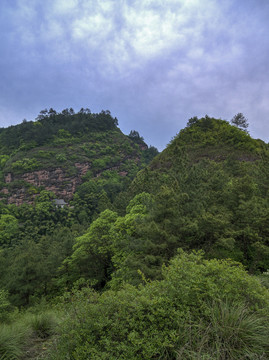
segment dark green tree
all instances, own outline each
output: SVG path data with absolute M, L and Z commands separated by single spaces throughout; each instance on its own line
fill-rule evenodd
M 231 120 L 231 124 L 236 126 L 246 132 L 249 125 L 247 121 L 247 120 L 242 113 L 237 113 Z

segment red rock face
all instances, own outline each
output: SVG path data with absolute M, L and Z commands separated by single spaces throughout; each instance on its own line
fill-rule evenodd
M 11 173 L 8 173 L 5 177 L 5 183 L 10 183 L 12 181 L 12 177 Z
M 22 180 L 35 187 L 41 187 L 48 191 L 52 191 L 57 196 L 55 197 L 63 199 L 66 201 L 70 200 L 73 196 L 77 188 L 82 182 L 82 178 L 92 166 L 88 161 L 84 163 L 74 163 L 77 173 L 70 175 L 64 168 L 44 169 L 25 173 L 20 175 L 16 175 L 9 173 L 5 175 L 5 183 L 9 184 L 17 180 Z M 13 204 L 20 205 L 23 203 L 33 203 L 34 199 L 38 194 L 33 192 L 32 189 L 22 185 L 23 186 L 10 190 L 6 186 L 0 190 L 0 195 L 2 194 L 6 197 L 0 197 L 0 201 L 7 197 L 8 204 Z M 119 171 L 120 165 L 107 168 L 95 174 L 95 178 L 101 176 L 102 172 L 105 170 L 117 171 L 123 177 L 128 175 L 128 171 Z M 133 159 L 135 162 L 139 162 L 139 156 Z M 129 158 L 127 156 L 125 160 Z
M 43 187 L 47 190 L 55 193 L 56 197 L 61 198 L 68 200 L 73 197 L 73 195 L 76 189 L 82 182 L 82 176 L 91 168 L 90 163 L 74 163 L 77 170 L 77 174 L 70 176 L 64 169 L 60 168 L 43 170 L 35 171 L 14 176 L 9 172 L 5 177 L 5 183 L 9 184 L 10 183 L 15 180 L 23 180 L 28 183 L 36 187 Z M 1 191 L 2 194 L 10 195 L 8 198 L 8 203 L 11 204 L 21 205 L 23 202 L 32 203 L 36 194 L 33 195 L 29 194 L 27 187 L 22 187 L 15 190 L 10 193 L 7 188 L 3 188 Z
M 9 190 L 6 188 L 4 188 L 0 191 L 4 194 L 9 194 Z

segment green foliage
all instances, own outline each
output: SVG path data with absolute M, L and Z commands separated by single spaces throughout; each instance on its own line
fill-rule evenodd
M 29 325 L 35 336 L 42 339 L 47 338 L 55 333 L 57 325 L 57 321 L 56 317 L 54 313 L 50 311 L 45 311 L 35 314 L 31 314 L 27 317 L 27 321 Z
M 143 151 L 143 158 L 146 164 L 150 163 L 153 158 L 158 155 L 159 152 L 158 152 L 157 148 L 153 147 L 155 146 L 150 146 L 149 148 Z
M 60 162 L 62 162 L 66 161 L 66 155 L 64 153 L 60 153 L 56 155 L 56 160 Z
M 258 276 L 258 278 L 261 282 L 263 286 L 265 286 L 268 290 L 269 288 L 269 270 L 266 271 Z
M 59 314 L 45 308 L 36 312 L 36 308 L 33 308 L 29 311 L 22 313 L 16 313 L 11 324 L 0 325 L 0 360 L 14 360 L 35 358 L 40 356 L 40 352 L 44 352 L 45 347 L 43 342 L 56 333 L 56 329 L 59 321 Z
M 3 169 L 5 165 L 9 158 L 9 156 L 7 155 L 0 155 L 0 169 Z
M 15 247 L 6 249 L 1 260 L 2 267 L 0 269 L 1 273 L 0 284 L 1 287 L 9 290 L 10 296 L 10 301 L 17 306 L 31 305 L 38 301 L 42 296 L 50 298 L 58 294 L 60 290 L 68 285 L 65 282 L 65 278 L 59 279 L 61 273 L 58 270 L 64 259 L 70 256 L 72 252 L 72 248 L 74 241 L 74 237 L 78 235 L 77 231 L 62 227 L 57 227 L 54 232 L 50 229 L 52 233 L 42 236 L 37 244 L 33 239 L 34 233 L 29 240 L 26 236 L 23 242 Z
M 7 320 L 11 306 L 8 297 L 8 292 L 4 290 L 0 290 L 0 322 Z
M 19 150 L 24 150 L 22 151 L 29 150 L 36 147 L 37 145 L 36 141 L 32 140 L 34 141 L 30 141 L 26 143 L 24 143 L 23 139 L 20 144 Z
M 61 329 L 61 336 L 58 343 L 58 348 L 53 350 L 52 359 L 72 358 L 81 360 L 90 358 L 95 359 L 175 359 L 212 358 L 220 360 L 226 358 L 232 359 L 268 356 L 268 334 L 269 296 L 268 291 L 246 273 L 240 265 L 229 261 L 204 260 L 201 254 L 188 254 L 181 252 L 163 272 L 164 280 L 148 283 L 138 289 L 131 286 L 125 286 L 117 292 L 107 291 L 99 295 L 91 290 L 76 291 L 65 298 L 69 317 Z
M 35 170 L 36 169 L 39 167 L 39 162 L 34 159 L 24 158 L 24 159 L 13 162 L 11 166 L 14 171 L 26 172 Z
M 12 181 L 7 184 L 9 192 L 3 195 L 9 200 L 13 195 L 12 203 L 19 197 L 26 201 L 34 201 L 34 195 L 39 193 L 41 189 L 48 186 L 50 177 L 57 168 L 61 168 L 62 174 L 61 179 L 53 179 L 57 193 L 64 191 L 65 180 L 70 184 L 70 177 L 82 178 L 86 181 L 96 177 L 95 181 L 100 184 L 99 189 L 103 186 L 101 183 L 104 178 L 108 179 L 107 174 L 102 174 L 109 171 L 117 173 L 117 179 L 114 177 L 107 181 L 105 191 L 110 201 L 114 201 L 115 197 L 122 189 L 127 187 L 136 174 L 155 154 L 154 148 L 147 150 L 145 144 L 140 148 L 133 140 L 122 134 L 118 128 L 110 123 L 111 115 L 107 112 L 102 112 L 99 116 L 86 112 L 75 114 L 68 110 L 61 114 L 45 112 L 36 123 L 27 122 L 22 124 L 24 130 L 33 128 L 33 132 L 42 133 L 42 139 L 36 142 L 36 147 L 27 149 L 20 146 L 9 155 L 3 155 L 3 188 L 5 180 L 4 176 L 8 174 Z M 98 211 L 94 201 L 92 207 L 89 201 L 84 198 L 79 200 L 81 206 L 86 208 L 76 213 L 86 212 L 90 222 Z M 28 179 L 23 173 L 46 169 L 45 176 L 38 180 L 39 174 L 35 173 L 30 181 L 36 183 L 35 191 L 28 191 L 29 184 Z M 24 136 L 20 133 L 21 127 L 18 125 L 8 131 Z M 91 168 L 88 178 L 84 174 L 84 166 Z M 31 140 L 22 139 L 20 143 L 27 144 Z M 90 124 L 94 124 L 98 120 L 98 126 L 91 128 Z M 106 121 L 108 126 L 101 126 L 102 122 L 100 118 L 104 120 L 104 125 Z M 6 149 L 3 144 L 3 148 L 8 153 L 10 148 Z M 1 149 L 1 135 L 0 137 L 0 151 Z M 80 179 L 77 179 L 76 183 L 80 183 Z
M 195 118 L 188 122 L 188 127 L 181 131 L 164 151 L 152 161 L 149 167 L 143 170 L 137 175 L 125 197 L 129 200 L 143 190 L 155 195 L 155 204 L 145 222 L 136 229 L 141 239 L 140 243 L 132 257 L 143 253 L 143 265 L 146 260 L 146 252 L 151 258 L 151 262 L 155 258 L 155 265 L 165 262 L 174 255 L 177 247 L 182 247 L 186 249 L 204 249 L 208 257 L 229 258 L 243 262 L 251 272 L 264 272 L 268 267 L 268 258 L 269 234 L 267 230 L 267 219 L 269 215 L 268 188 L 269 175 L 268 168 L 268 146 L 262 142 L 252 139 L 249 135 L 224 121 L 206 117 L 201 119 Z
M 113 288 L 118 288 L 124 282 L 128 282 L 133 284 L 137 284 L 141 282 L 141 277 L 138 271 L 142 270 L 146 275 L 147 277 L 156 278 L 160 270 L 161 263 L 154 257 L 154 254 L 149 254 L 146 250 L 151 246 L 152 242 L 151 238 L 144 232 L 143 224 L 147 222 L 147 216 L 153 205 L 153 200 L 150 194 L 146 193 L 141 193 L 134 198 L 129 204 L 127 208 L 127 214 L 123 217 L 118 217 L 110 231 L 110 237 L 113 243 L 112 247 L 113 251 L 112 263 L 115 269 L 112 275 L 112 279 L 109 285 Z
M 197 116 L 190 118 L 187 123 L 187 127 L 189 127 L 197 123 L 199 120 Z
M 117 129 L 117 119 L 112 117 L 109 111 L 103 111 L 98 114 L 92 114 L 86 111 L 75 113 L 72 111 L 66 109 L 61 113 L 57 113 L 56 111 L 43 113 L 39 115 L 36 122 L 30 121 L 14 126 L 11 126 L 6 129 L 2 129 L 0 136 L 0 149 L 9 152 L 20 147 L 23 143 L 23 149 L 29 149 L 33 147 L 28 145 L 35 143 L 35 146 L 40 146 L 49 143 L 56 135 L 59 140 L 63 142 L 73 136 L 74 136 L 84 133 L 89 133 L 99 131 L 109 131 Z
M 195 117 L 189 120 L 186 128 L 180 131 L 171 144 L 171 150 L 178 144 L 181 148 L 183 145 L 187 147 L 189 152 L 196 156 L 202 157 L 204 155 L 210 155 L 215 157 L 216 155 L 227 156 L 227 154 L 233 150 L 237 150 L 234 155 L 236 156 L 236 152 L 240 156 L 239 150 L 243 150 L 245 152 L 245 156 L 250 152 L 254 158 L 259 153 L 264 152 L 264 144 L 253 139 L 245 131 L 241 131 L 240 129 L 230 125 L 227 121 L 219 119 L 210 118 L 206 116 L 203 118 L 199 119 Z M 200 149 L 200 154 L 195 150 Z
M 101 169 L 106 167 L 108 162 L 108 158 L 102 158 L 94 160 L 92 164 L 92 168 L 96 171 L 101 170 Z
M 26 339 L 29 335 L 29 329 L 24 327 L 20 325 L 2 325 L 0 328 L 0 360 L 18 360 L 22 358 L 23 352 L 23 347 Z
M 36 339 L 43 341 L 57 332 L 54 313 L 43 310 L 40 298 L 57 303 L 64 309 L 66 320 L 60 327 L 58 346 L 51 355 L 51 359 L 219 359 L 238 359 L 265 358 L 269 357 L 268 340 L 269 295 L 262 283 L 268 287 L 267 270 L 269 266 L 268 196 L 269 186 L 268 146 L 260 140 L 254 140 L 245 132 L 225 121 L 207 117 L 190 119 L 186 128 L 179 133 L 167 148 L 152 161 L 150 165 L 138 173 L 158 152 L 155 148 L 140 150 L 146 146 L 139 134 L 135 131 L 126 138 L 116 127 L 118 122 L 106 111 L 97 115 L 83 109 L 76 115 L 72 109 L 65 109 L 61 114 L 46 109 L 40 113 L 37 122 L 0 130 L 0 149 L 2 153 L 0 161 L 3 177 L 10 171 L 12 182 L 6 185 L 10 193 L 32 197 L 33 203 L 20 206 L 0 204 L 0 319 L 8 323 L 0 333 L 0 358 L 18 358 L 27 344 Z M 55 194 L 26 182 L 20 173 L 40 168 L 60 168 L 68 181 L 62 183 L 62 192 L 71 178 L 82 175 L 82 180 L 73 198 L 64 209 L 54 207 Z M 13 305 L 22 307 L 36 305 L 40 311 L 32 311 L 20 316 L 11 312 Z M 179 250 L 204 249 L 205 257 L 201 252 L 187 253 Z M 257 277 L 248 276 L 243 265 Z M 18 338 L 11 334 L 18 326 Z M 11 138 L 7 139 L 2 136 L 3 132 Z M 83 288 L 89 284 L 93 289 Z
M 144 138 L 140 136 L 138 131 L 134 130 L 131 130 L 128 136 L 128 137 L 134 141 L 139 144 L 144 144 Z
M 18 227 L 18 220 L 13 216 L 9 214 L 3 214 L 1 215 L 0 216 L 0 245 L 10 245 L 10 244 L 13 238 L 14 240 L 16 233 L 17 235 Z
M 64 301 L 67 320 L 62 326 L 57 350 L 50 356 L 55 359 L 174 359 L 227 359 L 268 358 L 268 292 L 259 282 L 267 283 L 266 271 L 269 267 L 268 197 L 269 185 L 268 146 L 261 141 L 253 140 L 248 134 L 225 121 L 207 117 L 190 119 L 186 128 L 179 133 L 163 153 L 158 156 L 132 180 L 139 170 L 158 153 L 154 147 L 141 151 L 145 145 L 136 132 L 127 137 L 120 133 L 109 112 L 102 112 L 99 117 L 84 110 L 76 115 L 72 109 L 66 109 L 60 114 L 45 110 L 40 114 L 38 122 L 13 128 L 7 131 L 20 138 L 19 149 L 11 138 L 13 153 L 5 151 L 0 159 L 3 175 L 10 171 L 14 180 L 7 187 L 10 192 L 25 193 L 36 198 L 32 204 L 19 206 L 2 204 L 0 208 L 0 316 L 2 320 L 11 321 L 10 305 L 27 306 L 38 304 L 41 297 L 56 302 Z M 60 167 L 69 178 L 84 173 L 82 181 L 68 207 L 60 210 L 53 205 L 54 194 L 25 182 L 19 173 L 39 168 L 40 164 L 53 169 Z M 40 340 L 55 334 L 56 324 L 48 312 L 25 315 L 21 341 L 12 340 L 10 327 L 5 328 L 6 342 L 14 345 L 19 354 L 29 335 Z M 207 260 L 200 252 L 188 254 L 182 251 L 177 255 L 178 247 L 188 251 L 192 249 L 204 249 Z M 238 261 L 244 264 L 251 273 L 259 274 L 259 280 L 248 275 Z M 36 137 L 26 139 L 21 133 L 23 127 L 25 134 L 35 133 Z M 73 287 L 73 291 L 62 298 L 57 297 Z M 0 131 L 0 149 L 6 149 L 4 143 Z M 100 293 L 82 287 L 89 284 Z M 38 148 L 31 148 L 31 141 L 36 141 Z M 37 134 L 44 132 L 44 142 Z
M 93 283 L 95 283 L 97 288 L 102 287 L 110 278 L 112 268 L 111 261 L 112 252 L 111 245 L 112 247 L 111 239 L 109 235 L 109 231 L 112 225 L 116 220 L 117 214 L 109 210 L 106 210 L 101 213 L 97 220 L 94 221 L 86 233 L 82 236 L 76 239 L 76 242 L 74 246 L 74 251 L 70 259 L 66 260 L 65 263 L 72 271 L 72 280 L 73 282 L 82 278 L 89 280 Z
M 59 129 L 58 134 L 59 137 L 62 138 L 67 138 L 71 137 L 71 136 L 70 132 L 64 129 Z
M 210 337 L 213 341 L 213 348 L 218 357 L 218 358 L 237 359 L 244 357 L 255 357 L 259 354 L 262 359 L 268 351 L 268 332 L 263 317 L 254 313 L 245 305 L 233 301 L 227 302 L 217 303 L 213 304 L 210 315 L 211 320 L 210 324 L 210 328 L 207 328 Z
M 244 131 L 247 132 L 247 129 L 249 125 L 247 122 L 247 120 L 242 113 L 238 113 L 232 118 L 231 123 L 232 124 L 238 127 Z

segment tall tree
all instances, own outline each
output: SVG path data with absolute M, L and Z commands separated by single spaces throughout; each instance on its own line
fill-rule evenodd
M 246 132 L 248 132 L 247 129 L 249 125 L 247 121 L 247 120 L 242 113 L 237 113 L 231 120 L 231 124 L 236 126 Z

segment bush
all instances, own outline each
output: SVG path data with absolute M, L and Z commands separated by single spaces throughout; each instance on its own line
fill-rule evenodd
M 258 278 L 261 282 L 263 286 L 265 286 L 268 290 L 269 288 L 269 270 L 267 270 L 267 271 L 258 276 Z
M 12 163 L 11 167 L 13 171 L 32 171 L 38 168 L 40 164 L 36 159 L 23 158 L 22 160 L 17 160 L 17 161 Z
M 55 157 L 57 161 L 62 162 L 66 161 L 66 155 L 63 153 L 59 153 L 58 155 L 57 153 Z
M 202 254 L 180 252 L 163 271 L 163 280 L 151 282 L 140 288 L 127 285 L 120 291 L 107 291 L 100 295 L 89 289 L 83 289 L 67 296 L 67 309 L 69 317 L 62 327 L 58 348 L 52 356 L 53 360 L 71 358 L 75 360 L 98 359 L 108 359 L 112 360 L 127 359 L 133 360 L 152 359 L 168 360 L 177 359 L 244 359 L 268 357 L 269 351 L 267 340 L 269 335 L 267 323 L 269 315 L 269 292 L 260 285 L 259 281 L 249 276 L 239 264 L 230 261 L 204 260 Z

